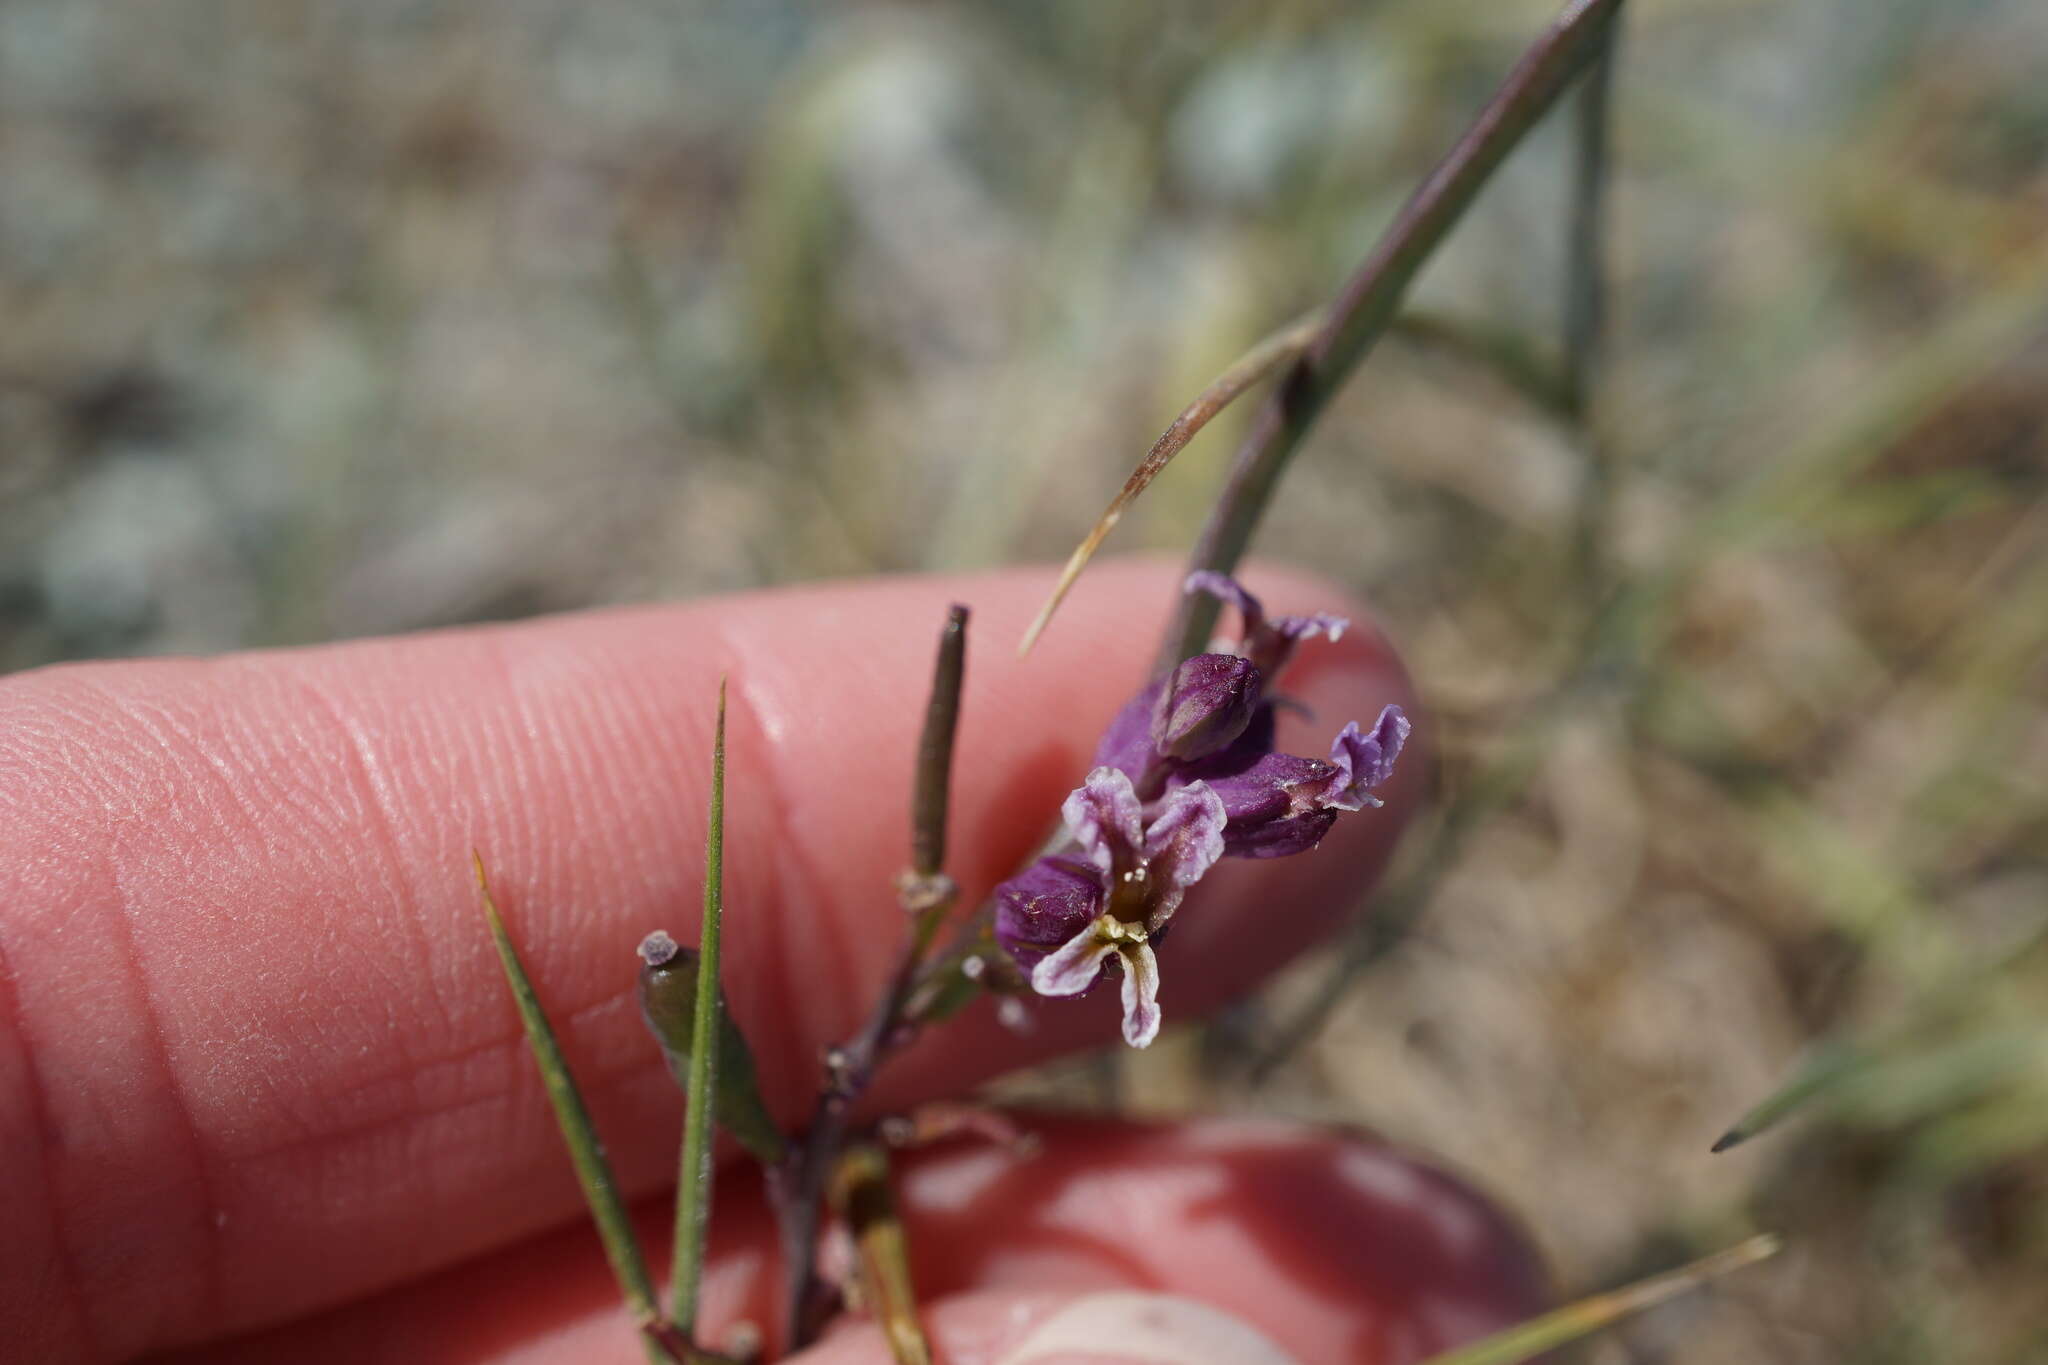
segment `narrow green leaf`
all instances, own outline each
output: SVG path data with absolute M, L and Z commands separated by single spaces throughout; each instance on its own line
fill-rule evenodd
M 693 1339 L 713 1187 L 711 1128 L 717 1101 L 717 1059 L 720 1049 L 720 935 L 722 919 L 722 860 L 725 770 L 726 682 L 721 676 L 712 765 L 694 1030 L 691 1042 L 688 1095 L 679 1174 L 672 1269 L 673 1322 L 684 1337 Z
M 559 1126 L 608 1259 L 627 1306 L 644 1334 L 660 1321 L 655 1292 L 626 1209 L 599 1138 L 552 1029 L 491 896 L 481 855 L 473 851 L 473 866 L 484 914 Z M 671 1356 L 652 1340 L 644 1342 L 650 1361 L 667 1362 Z
M 1839 1045 L 1817 1048 L 1782 1087 L 1753 1107 L 1713 1144 L 1709 1151 L 1716 1153 L 1724 1152 L 1768 1130 L 1813 1100 L 1870 1065 L 1871 1059 L 1862 1050 Z
M 1683 1267 L 1618 1290 L 1593 1295 L 1503 1331 L 1480 1342 L 1431 1357 L 1424 1365 L 1512 1365 L 1576 1340 L 1693 1289 L 1710 1280 L 1770 1257 L 1782 1245 L 1775 1235 L 1763 1234 Z

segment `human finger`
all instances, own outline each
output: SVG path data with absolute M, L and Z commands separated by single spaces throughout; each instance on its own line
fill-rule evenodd
M 1075 1358 L 1185 1365 L 1347 1361 L 1357 1365 L 1405 1365 L 1509 1325 L 1541 1309 L 1549 1292 L 1542 1267 L 1516 1225 L 1467 1185 L 1426 1162 L 1364 1135 L 1272 1121 L 1210 1120 L 1171 1124 L 1024 1116 L 1041 1146 L 1032 1156 L 988 1145 L 956 1144 L 899 1158 L 896 1202 L 908 1232 L 922 1319 L 943 1360 L 955 1365 L 1042 1365 Z M 629 1365 L 642 1358 L 588 1230 L 556 1235 L 319 1319 L 179 1358 L 179 1365 L 247 1365 L 276 1358 L 314 1365 L 400 1360 L 427 1365 L 486 1360 L 522 1365 Z M 771 1321 L 777 1276 L 770 1220 L 753 1179 L 728 1182 L 719 1201 L 703 1322 L 705 1339 L 720 1344 L 742 1320 Z M 892 1358 L 876 1325 L 850 1316 L 800 1359 L 808 1365 L 884 1365 Z
M 24 675 L 0 684 L 0 933 L 13 1027 L 0 1038 L 0 1203 L 25 1212 L 0 1250 L 0 1328 L 29 1332 L 50 1358 L 107 1358 L 274 1321 L 425 1273 L 576 1214 L 577 1199 L 475 910 L 465 859 L 479 847 L 629 1189 L 650 1190 L 669 1178 L 678 1099 L 643 1036 L 629 998 L 632 944 L 649 929 L 694 923 L 712 694 L 722 672 L 734 688 L 727 850 L 728 989 L 779 1112 L 799 1114 L 823 1045 L 850 1032 L 879 985 L 901 924 L 889 882 L 903 861 L 910 764 L 936 623 L 955 597 L 977 608 L 955 790 L 955 872 L 971 900 L 1025 855 L 1084 765 L 1094 734 L 1141 675 L 1176 575 L 1158 562 L 1104 567 L 1027 662 L 1008 650 L 1048 581 L 1043 573 L 881 581 L 218 660 L 85 665 Z M 1415 783 L 1397 774 L 1388 811 L 1342 824 L 1321 851 L 1277 864 L 1221 869 L 1177 919 L 1164 1004 L 1187 1015 L 1241 990 L 1329 927 L 1376 871 Z M 1048 1008 L 1029 1039 L 973 1015 L 925 1040 L 885 1076 L 877 1102 L 900 1105 L 1109 1032 L 1102 1000 Z M 1288 685 L 1333 720 L 1407 697 L 1397 664 L 1366 630 L 1305 655 Z M 1312 578 L 1257 574 L 1270 601 L 1328 607 L 1334 594 Z

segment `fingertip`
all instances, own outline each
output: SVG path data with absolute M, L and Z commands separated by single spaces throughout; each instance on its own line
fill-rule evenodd
M 925 1308 L 922 1316 L 937 1359 L 950 1365 L 1229 1365 L 1297 1365 L 1297 1360 L 1247 1321 L 1189 1297 L 1152 1291 L 1117 1289 L 1073 1294 L 990 1292 L 956 1295 Z M 879 1327 L 864 1322 L 846 1326 L 792 1360 L 808 1365 L 887 1365 L 894 1358 Z

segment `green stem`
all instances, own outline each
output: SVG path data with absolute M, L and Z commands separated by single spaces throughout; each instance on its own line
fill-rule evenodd
M 722 858 L 725 771 L 726 683 L 721 676 L 714 745 L 703 894 L 703 909 L 687 1105 L 678 1183 L 672 1270 L 673 1323 L 685 1338 L 693 1341 L 713 1188 L 712 1134 L 720 1028 L 720 936 L 722 917 Z
M 1611 95 L 1620 27 L 1618 18 L 1604 27 L 1591 66 L 1577 94 L 1574 106 L 1574 160 L 1567 235 L 1567 265 L 1563 303 L 1561 386 L 1566 409 L 1582 422 L 1587 414 L 1606 321 L 1605 254 L 1606 224 L 1605 208 L 1611 143 Z

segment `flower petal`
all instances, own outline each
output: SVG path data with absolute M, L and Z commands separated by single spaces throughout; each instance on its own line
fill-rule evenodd
M 1040 961 L 1031 973 L 1031 985 L 1039 994 L 1049 996 L 1073 996 L 1085 992 L 1097 979 L 1107 958 L 1116 952 L 1116 945 L 1097 933 L 1092 922 L 1070 940 Z
M 1174 914 L 1187 889 L 1223 856 L 1226 813 L 1222 799 L 1206 782 L 1196 781 L 1170 791 L 1156 807 L 1158 814 L 1145 835 L 1145 854 L 1152 881 L 1147 914 L 1147 929 L 1156 929 Z
M 1042 857 L 1014 877 L 999 885 L 993 894 L 995 905 L 994 932 L 998 942 L 1027 972 L 1050 950 L 1070 940 L 1103 912 L 1106 898 L 1102 875 L 1094 866 L 1068 857 Z
M 1062 806 L 1062 816 L 1084 855 L 1112 879 L 1138 866 L 1143 857 L 1142 809 L 1130 777 L 1118 768 L 1099 767 L 1091 771 L 1081 787 L 1072 792 Z
M 1269 624 L 1272 633 L 1286 640 L 1296 643 L 1321 636 L 1336 642 L 1349 627 L 1349 618 L 1329 613 L 1315 613 L 1306 615 L 1292 615 L 1273 618 Z
M 1262 822 L 1229 827 L 1226 832 L 1226 852 L 1229 856 L 1251 858 L 1285 857 L 1313 850 L 1339 818 L 1336 808 L 1307 810 Z
M 1264 616 L 1261 603 L 1232 577 L 1212 570 L 1198 570 L 1189 574 L 1183 585 L 1184 593 L 1205 592 L 1221 601 L 1237 607 L 1243 618 L 1244 636 L 1248 639 L 1257 634 L 1264 624 Z
M 1124 970 L 1122 988 L 1123 1034 L 1128 1046 L 1144 1049 L 1154 1040 L 1160 1029 L 1162 1017 L 1157 1001 L 1159 978 L 1155 953 L 1148 943 L 1125 944 L 1120 953 Z
M 1412 729 L 1412 723 L 1398 705 L 1390 704 L 1384 707 L 1375 724 L 1372 736 L 1378 747 L 1378 752 L 1366 782 L 1367 786 L 1375 788 L 1385 783 L 1392 775 L 1396 762 Z
M 1370 733 L 1362 733 L 1356 722 L 1348 723 L 1332 743 L 1330 762 L 1339 770 L 1322 792 L 1323 804 L 1351 811 L 1382 804 L 1370 791 L 1385 782 L 1392 774 L 1396 760 L 1411 729 L 1411 723 L 1398 706 L 1387 705 Z

